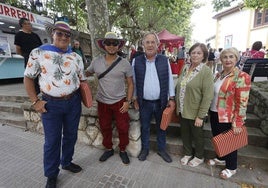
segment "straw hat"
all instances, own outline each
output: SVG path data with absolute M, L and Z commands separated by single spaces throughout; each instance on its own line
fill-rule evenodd
M 119 41 L 118 50 L 119 50 L 125 45 L 126 41 L 124 39 L 120 39 L 116 34 L 117 33 L 112 32 L 108 32 L 106 33 L 104 38 L 98 38 L 94 40 L 95 42 L 95 44 L 99 49 L 100 50 L 104 52 L 106 52 L 104 44 L 105 39 L 106 40 L 115 40 Z
M 70 33 L 72 37 L 73 36 L 78 35 L 78 33 L 72 30 L 71 29 L 69 24 L 63 21 L 58 21 L 53 24 L 49 22 L 47 22 L 44 24 L 47 31 L 50 35 L 51 35 L 54 30 L 58 30 L 68 33 Z

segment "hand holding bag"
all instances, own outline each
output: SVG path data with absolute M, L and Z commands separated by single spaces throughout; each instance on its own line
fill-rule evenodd
M 242 127 L 242 132 L 239 134 L 234 134 L 233 130 L 232 129 L 226 132 L 220 134 L 212 138 L 212 143 L 214 147 L 215 151 L 219 157 L 220 157 L 224 156 L 234 151 L 247 145 L 248 143 L 248 137 L 247 130 L 245 126 Z
M 83 80 L 80 84 L 80 90 L 83 104 L 88 108 L 90 108 L 92 105 L 92 96 L 90 88 L 87 82 L 83 82 Z
M 161 122 L 160 127 L 162 130 L 166 130 L 168 126 L 171 121 L 173 116 L 174 116 L 175 111 L 175 107 L 171 107 L 170 106 L 166 107 L 164 111 L 163 110 L 162 118 Z

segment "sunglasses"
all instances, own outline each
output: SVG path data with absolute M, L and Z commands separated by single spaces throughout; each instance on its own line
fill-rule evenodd
M 55 32 L 58 37 L 62 37 L 65 36 L 65 38 L 70 38 L 71 37 L 71 33 L 57 32 Z
M 33 25 L 29 22 L 25 22 L 21 25 Z
M 119 45 L 119 41 L 109 41 L 105 40 L 103 43 L 104 45 L 109 46 L 118 46 Z

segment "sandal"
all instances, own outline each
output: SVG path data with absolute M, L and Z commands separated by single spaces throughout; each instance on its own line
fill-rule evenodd
M 212 159 L 209 159 L 207 163 L 208 165 L 212 166 L 216 165 L 221 166 L 225 166 L 226 164 L 227 163 L 223 160 L 220 160 L 216 158 Z
M 220 176 L 222 179 L 227 179 L 231 177 L 235 174 L 236 174 L 236 170 L 223 169 L 225 170 L 221 171 Z
M 195 157 L 190 161 L 189 160 L 188 165 L 192 167 L 196 167 L 203 163 L 204 162 L 204 158 L 202 159 L 200 159 L 196 157 Z
M 183 158 L 182 157 L 180 161 L 182 165 L 187 165 L 189 161 L 192 157 L 193 156 L 189 156 L 185 155 Z

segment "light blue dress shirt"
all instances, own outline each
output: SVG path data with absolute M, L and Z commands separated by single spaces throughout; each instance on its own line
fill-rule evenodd
M 153 61 L 149 61 L 146 57 L 146 68 L 144 84 L 144 93 L 143 98 L 147 100 L 155 100 L 160 99 L 160 84 L 156 68 L 155 63 L 155 58 Z M 168 62 L 169 78 L 169 96 L 175 96 L 175 91 L 173 78 L 172 76 L 170 64 Z M 135 58 L 132 63 L 133 71 L 134 91 L 134 95 L 132 96 L 136 97 L 136 82 L 134 66 L 135 66 Z

